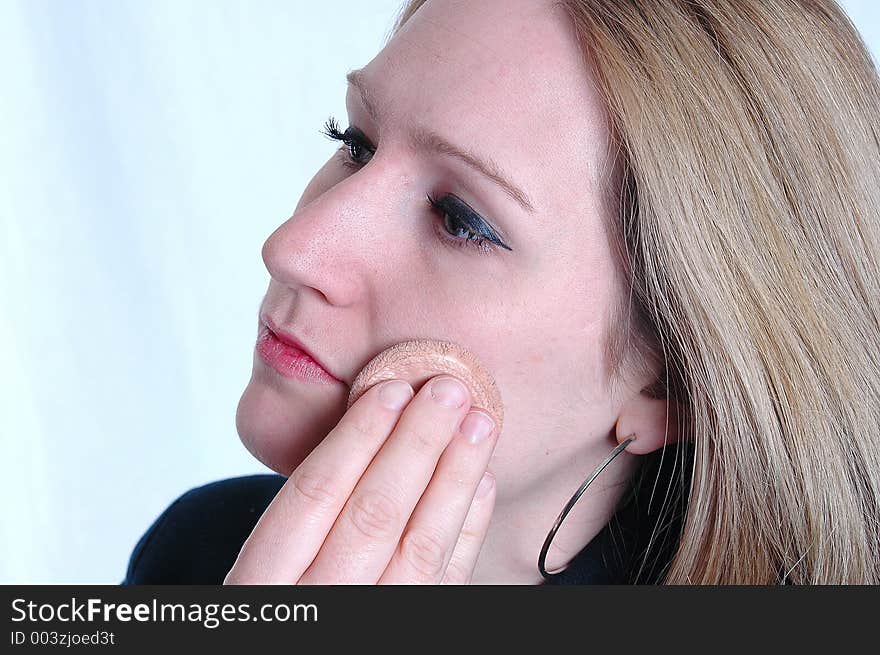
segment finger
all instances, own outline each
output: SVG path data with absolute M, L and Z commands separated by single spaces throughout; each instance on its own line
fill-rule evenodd
M 494 450 L 497 432 L 491 418 L 484 411 L 472 410 L 462 422 L 458 433 L 443 453 L 432 478 L 412 514 L 389 564 L 379 580 L 379 584 L 438 584 L 441 580 L 459 536 L 476 491 Z
M 412 388 L 405 382 L 404 397 L 394 396 L 392 385 L 401 383 L 393 380 L 372 387 L 352 405 L 337 425 L 292 473 L 260 518 L 241 550 L 235 563 L 223 583 L 230 584 L 295 583 L 311 563 L 353 489 L 386 438 L 390 435 L 406 404 L 406 395 L 412 396 Z M 401 409 L 395 409 L 394 397 Z
M 390 561 L 403 529 L 422 493 L 430 480 L 441 454 L 451 440 L 470 405 L 470 395 L 465 385 L 452 376 L 442 375 L 431 379 L 420 389 L 403 413 L 397 425 L 356 486 L 316 557 L 300 580 L 300 584 L 330 584 L 343 581 L 374 585 Z
M 448 585 L 459 585 L 470 584 L 475 566 L 487 534 L 493 512 L 496 495 L 496 481 L 491 472 L 487 471 L 481 480 L 476 492 L 449 562 L 445 570 L 441 584 Z

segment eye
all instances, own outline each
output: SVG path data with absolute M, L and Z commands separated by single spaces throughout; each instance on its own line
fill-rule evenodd
M 361 166 L 366 164 L 369 160 L 363 160 L 364 153 L 373 154 L 366 138 L 357 128 L 350 127 L 346 129 L 344 133 L 340 131 L 335 119 L 331 116 L 325 123 L 321 131 L 323 134 L 332 139 L 340 141 L 347 147 L 348 151 L 345 161 L 343 162 L 346 167 L 356 170 Z
M 436 200 L 427 194 L 427 200 L 432 210 L 443 219 L 442 231 L 438 229 L 438 237 L 451 246 L 459 248 L 475 248 L 479 254 L 491 254 L 494 249 L 493 244 L 507 250 L 512 250 L 497 235 L 490 225 L 462 200 L 451 194 L 447 194 Z M 342 133 L 332 115 L 325 123 L 321 132 L 329 138 L 342 142 L 347 149 L 343 165 L 353 170 L 358 170 L 370 160 L 366 156 L 372 157 L 375 151 L 366 136 L 355 127 L 349 127 Z
M 456 204 L 461 202 L 454 196 L 448 194 L 437 200 L 428 195 L 427 199 L 432 208 L 443 220 L 442 233 L 438 233 L 438 237 L 455 247 L 474 247 L 479 249 L 480 254 L 490 254 L 494 248 L 489 243 L 495 243 L 506 249 L 510 249 L 493 234 L 486 234 L 480 231 L 475 231 L 467 221 L 460 218 L 460 211 L 455 208 Z

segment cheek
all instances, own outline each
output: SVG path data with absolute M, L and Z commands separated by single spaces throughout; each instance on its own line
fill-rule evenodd
M 603 301 L 604 294 L 594 289 L 581 295 L 582 301 L 576 302 L 573 294 L 567 292 L 559 295 L 534 291 L 528 303 L 522 303 L 513 310 L 499 312 L 497 316 L 482 314 L 479 328 L 484 334 L 498 370 L 503 371 L 519 386 L 541 385 L 542 390 L 567 391 L 574 387 L 592 388 L 603 385 L 602 364 L 604 359 L 605 305 Z
M 554 422 L 569 422 L 576 416 L 584 415 L 585 406 L 602 406 L 607 390 L 602 378 L 603 360 L 600 338 L 600 328 L 598 324 L 587 329 L 565 325 L 559 322 L 548 321 L 519 326 L 532 337 L 508 343 L 508 355 L 498 364 L 508 382 L 509 395 L 517 394 L 516 405 L 526 407 Z
M 608 386 L 605 376 L 604 338 L 606 322 L 607 294 L 601 287 L 581 288 L 574 292 L 572 283 L 565 282 L 558 291 L 549 286 L 541 290 L 531 289 L 518 294 L 522 302 L 507 301 L 496 310 L 482 312 L 477 320 L 459 319 L 455 334 L 467 339 L 464 344 L 480 357 L 495 378 L 501 392 L 505 409 L 505 434 L 510 438 L 499 441 L 499 456 L 509 459 L 509 466 L 519 466 L 522 457 L 537 456 L 580 440 L 588 433 L 606 431 L 613 418 Z M 510 285 L 507 291 L 515 291 L 515 286 Z

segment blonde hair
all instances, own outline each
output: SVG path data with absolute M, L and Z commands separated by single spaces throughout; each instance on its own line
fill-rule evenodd
M 880 584 L 880 226 L 880 81 L 870 54 L 847 15 L 831 0 L 561 0 L 605 104 L 612 138 L 614 175 L 608 178 L 620 265 L 632 292 L 618 312 L 630 327 L 609 335 L 608 353 L 613 371 L 638 356 L 659 363 L 658 389 L 678 402 L 678 430 L 693 449 L 686 509 L 676 550 L 662 579 L 668 584 Z M 395 34 L 425 1 L 411 0 L 404 5 L 391 34 Z

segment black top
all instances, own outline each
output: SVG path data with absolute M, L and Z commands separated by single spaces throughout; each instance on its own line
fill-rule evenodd
M 131 556 L 123 584 L 221 584 L 257 521 L 287 479 L 279 475 L 257 474 L 218 481 L 192 489 L 175 500 L 155 521 L 137 543 Z M 677 543 L 684 509 L 679 472 L 691 469 L 676 458 L 676 447 L 669 447 L 660 468 L 660 452 L 647 457 L 639 475 L 615 515 L 572 561 L 566 569 L 547 580 L 545 584 L 656 584 L 660 582 Z M 658 525 L 664 528 L 654 535 L 650 553 L 646 551 L 653 529 Z M 681 454 L 691 457 L 691 449 L 679 448 Z M 549 529 L 556 515 L 546 517 Z M 589 502 L 589 492 L 578 502 Z M 659 521 L 661 512 L 666 512 L 666 521 Z M 668 490 L 666 508 L 661 507 Z

